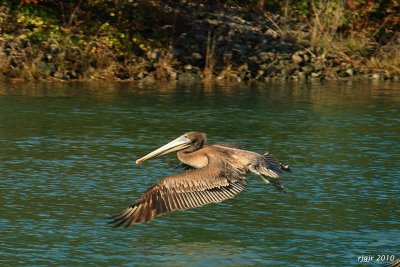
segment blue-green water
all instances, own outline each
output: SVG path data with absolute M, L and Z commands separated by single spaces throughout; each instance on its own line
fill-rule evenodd
M 32 85 L 28 84 L 1 84 L 0 92 L 0 266 L 291 266 L 381 266 L 386 262 L 376 262 L 378 255 L 400 255 L 400 83 L 356 81 L 308 84 L 288 83 L 247 86 L 237 85 L 162 84 L 149 86 L 141 84 L 119 83 L 106 84 L 80 83 Z M 232 200 L 187 211 L 172 213 L 145 224 L 140 224 L 128 229 L 112 229 L 105 218 L 120 211 L 136 200 L 160 177 L 179 171 L 170 167 L 178 162 L 175 155 L 164 156 L 139 165 L 133 164 L 136 159 L 189 130 L 207 132 L 209 143 L 236 142 L 246 149 L 261 152 L 269 151 L 291 166 L 293 172 L 282 179 L 288 191 L 286 195 L 264 184 L 258 177 L 249 175 L 247 189 Z M 359 263 L 359 256 L 375 256 L 371 263 Z

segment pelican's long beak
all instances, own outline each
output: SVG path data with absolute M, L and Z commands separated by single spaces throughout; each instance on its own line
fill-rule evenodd
M 191 140 L 189 139 L 184 135 L 183 135 L 161 147 L 148 154 L 141 158 L 137 160 L 136 159 L 136 164 L 140 164 L 138 163 L 145 161 L 154 157 L 160 156 L 168 153 L 181 150 L 186 148 L 190 146 Z

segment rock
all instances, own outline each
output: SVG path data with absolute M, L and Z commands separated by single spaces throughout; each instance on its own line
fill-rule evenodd
M 219 25 L 219 21 L 218 21 L 214 19 L 207 19 L 209 20 L 205 20 L 211 25 L 212 25 L 216 26 Z
M 286 69 L 287 76 L 288 74 L 289 76 L 293 74 L 295 71 L 300 69 L 299 65 L 297 64 L 291 63 L 293 64 L 288 65 Z
M 256 56 L 251 56 L 247 59 L 249 59 L 249 61 L 259 64 L 260 62 L 259 58 Z
M 150 51 L 147 52 L 147 56 L 149 59 L 153 61 L 157 59 L 158 55 L 159 54 L 155 51 L 150 50 Z
M 265 52 L 261 52 L 257 54 L 259 55 L 258 56 L 261 60 L 263 62 L 267 61 L 271 59 L 270 54 L 271 53 Z
M 264 71 L 265 75 L 270 76 L 274 75 L 276 73 L 277 69 L 276 67 L 272 66 L 265 68 Z
M 63 74 L 61 71 L 56 71 L 53 76 L 58 79 L 62 79 L 64 75 Z
M 322 72 L 318 71 L 320 72 L 313 72 L 311 73 L 311 77 L 316 78 L 320 77 L 322 74 Z
M 338 76 L 334 73 L 330 73 L 326 75 L 325 78 L 327 78 L 329 80 L 337 80 Z
M 227 34 L 227 36 L 231 37 L 235 36 L 235 31 L 232 29 L 230 29 Z
M 293 54 L 292 57 L 293 62 L 296 63 L 300 63 L 304 60 L 303 59 L 300 55 L 296 54 Z
M 188 64 L 184 66 L 184 68 L 187 72 L 188 71 L 192 70 L 192 65 Z
M 90 66 L 87 71 L 87 73 L 92 74 L 93 74 L 97 71 L 96 70 L 93 66 Z
M 345 73 L 349 75 L 349 76 L 353 76 L 354 75 L 354 71 L 353 68 L 349 68 L 347 69 L 346 69 Z
M 310 57 L 309 54 L 304 54 L 303 56 L 304 62 L 309 62 L 310 61 Z
M 262 70 L 258 70 L 257 72 L 256 79 L 259 79 L 263 77 L 264 75 L 264 71 Z
M 203 60 L 203 56 L 199 53 L 195 52 L 191 54 L 192 59 L 193 59 L 197 61 L 201 60 L 202 58 Z
M 380 80 L 381 78 L 380 74 L 376 73 L 373 73 L 371 76 L 372 79 L 376 80 Z
M 310 65 L 305 65 L 307 66 L 302 67 L 303 72 L 308 75 L 314 70 L 314 67 Z
M 248 66 L 246 62 L 245 64 L 242 65 L 237 68 L 237 71 L 240 72 L 244 72 L 248 70 Z
M 319 71 L 324 69 L 324 67 L 323 63 L 319 62 L 316 62 L 314 65 L 314 69 L 315 71 Z
M 267 36 L 268 35 L 269 35 L 275 38 L 277 38 L 279 36 L 277 32 L 272 30 L 273 29 L 269 29 L 265 32 Z
M 280 73 L 282 77 L 286 77 L 290 75 L 288 75 L 288 70 L 286 69 L 282 69 L 281 68 Z M 276 73 L 278 74 L 280 72 Z M 275 75 L 278 76 L 279 76 L 279 75 Z
M 304 47 L 309 47 L 311 45 L 309 40 L 301 40 L 297 41 L 294 42 L 297 42 L 298 45 Z
M 283 59 L 279 61 L 279 66 L 280 66 L 284 67 L 289 65 L 290 63 L 290 61 L 285 59 Z
M 142 79 L 143 79 L 145 75 L 144 74 L 143 72 L 139 72 L 137 75 L 137 78 Z
M 306 78 L 306 74 L 305 73 L 300 71 L 299 73 L 298 71 L 297 77 L 301 80 L 307 79 Z

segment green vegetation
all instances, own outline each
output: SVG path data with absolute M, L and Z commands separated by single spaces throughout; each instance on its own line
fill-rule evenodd
M 70 1 L 52 0 L 24 0 L 20 1 L 2 1 L 0 7 L 0 77 L 29 80 L 116 79 L 128 80 L 148 78 L 165 79 L 175 79 L 179 76 L 191 77 L 198 76 L 208 79 L 215 76 L 226 78 L 226 74 L 241 77 L 239 72 L 248 71 L 244 78 L 266 77 L 265 73 L 269 73 L 272 62 L 252 70 L 248 59 L 252 56 L 250 52 L 243 52 L 245 59 L 239 59 L 234 56 L 226 59 L 231 50 L 224 46 L 224 33 L 216 27 L 214 17 L 207 18 L 207 10 L 214 14 L 216 9 L 233 18 L 239 16 L 245 20 L 252 20 L 259 16 L 258 25 L 266 24 L 279 45 L 285 40 L 293 46 L 310 51 L 310 55 L 317 59 L 328 55 L 332 62 L 324 62 L 323 76 L 336 71 L 329 68 L 346 64 L 346 73 L 352 74 L 354 67 L 360 73 L 382 73 L 389 78 L 400 74 L 400 0 L 379 1 L 343 0 L 328 1 L 318 0 L 227 1 L 223 4 L 215 1 L 110 0 L 74 0 Z M 206 20 L 209 26 L 203 35 L 195 30 L 195 19 Z M 280 54 L 292 54 L 297 51 L 287 50 Z M 276 74 L 285 78 L 283 71 Z M 197 41 L 201 46 L 192 46 Z M 280 58 L 274 50 L 274 57 Z M 244 63 L 250 66 L 246 69 Z M 242 33 L 241 38 L 247 37 Z

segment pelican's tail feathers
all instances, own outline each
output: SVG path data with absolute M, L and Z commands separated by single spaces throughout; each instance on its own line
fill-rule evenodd
M 280 171 L 284 171 L 291 172 L 291 170 L 288 164 L 281 163 L 277 158 L 270 153 L 268 152 L 267 152 L 262 155 L 262 156 L 265 161 L 266 161 L 270 168 L 276 171 L 276 170 L 280 170 L 276 172 L 281 173 Z
M 279 179 L 280 174 L 283 174 L 282 170 L 289 171 L 289 166 L 281 164 L 278 159 L 271 154 L 267 152 L 260 156 L 257 161 L 253 163 L 248 165 L 249 171 L 261 176 L 265 183 L 272 185 L 279 190 L 285 192 L 285 187 L 281 183 Z

